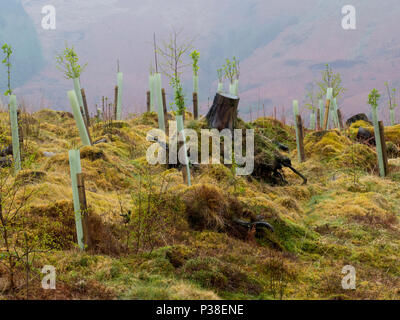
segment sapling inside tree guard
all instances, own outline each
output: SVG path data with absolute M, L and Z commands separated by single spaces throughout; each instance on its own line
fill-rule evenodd
M 3 94 L 6 96 L 12 95 L 11 82 L 11 63 L 10 59 L 13 52 L 12 49 L 13 48 L 6 43 L 2 46 L 2 50 L 5 56 L 2 62 L 6 67 L 7 69 L 7 91 Z
M 153 94 L 157 103 L 157 108 L 159 129 L 165 132 L 166 128 L 165 122 L 165 118 L 166 114 L 164 116 L 164 109 L 162 95 L 162 84 L 161 73 L 159 73 L 158 68 L 157 46 L 156 41 L 156 36 L 154 33 L 154 46 L 155 68 L 155 72 L 156 72 L 153 76 L 152 82 L 153 90 Z
M 318 99 L 324 99 L 326 94 L 326 102 L 330 104 L 326 105 L 326 109 L 320 112 L 321 122 L 322 124 L 322 119 L 324 119 L 324 129 L 328 129 L 329 123 L 329 119 L 335 107 L 331 108 L 331 102 L 335 101 L 340 98 L 345 91 L 345 89 L 342 85 L 342 79 L 340 73 L 335 73 L 328 63 L 327 65 L 326 63 L 325 68 L 326 69 L 321 72 L 322 78 L 320 81 L 316 81 L 316 84 L 319 89 L 317 96 Z M 327 121 L 327 127 L 325 127 L 325 121 Z M 334 116 L 334 120 L 336 121 L 336 116 Z M 326 115 L 326 110 L 329 113 Z
M 199 81 L 198 76 L 199 68 L 198 61 L 199 63 L 200 53 L 196 50 L 194 50 L 190 55 L 190 56 L 192 60 L 193 78 L 193 92 L 198 93 L 199 89 Z
M 316 129 L 317 125 L 316 112 L 317 107 L 316 107 L 314 91 L 314 84 L 311 84 L 310 88 L 307 90 L 306 97 L 306 102 L 307 100 L 306 106 L 311 110 L 310 119 L 310 129 L 312 130 Z
M 223 67 L 223 69 L 225 73 L 225 77 L 229 82 L 229 91 L 231 95 L 238 96 L 239 73 L 239 62 L 236 57 L 232 57 L 234 58 L 231 60 L 227 58 L 226 63 Z
M 87 65 L 87 63 L 81 66 L 79 63 L 79 57 L 75 51 L 73 45 L 70 49 L 67 44 L 64 51 L 56 56 L 57 67 L 60 71 L 64 73 L 64 78 L 73 80 L 74 88 L 78 101 L 79 105 L 82 109 L 83 116 L 87 116 L 85 114 L 80 82 L 80 77 L 82 73 L 85 69 Z
M 193 39 L 186 39 L 180 40 L 181 31 L 173 30 L 168 40 L 163 42 L 163 46 L 161 47 L 157 46 L 157 51 L 162 56 L 163 60 L 161 67 L 162 72 L 169 78 L 171 86 L 174 92 L 174 101 L 172 104 L 175 108 L 174 113 L 176 117 L 178 134 L 182 132 L 183 140 L 183 148 L 187 159 L 186 145 L 184 134 L 185 106 L 185 98 L 180 77 L 182 76 L 183 70 L 187 65 L 182 61 L 186 55 L 192 48 Z M 187 182 L 190 186 L 190 170 L 189 161 L 187 160 L 186 165 L 186 174 L 182 172 L 183 176 L 187 175 Z
M 192 60 L 193 78 L 193 111 L 194 117 L 197 121 L 198 115 L 198 100 L 199 84 L 199 80 L 198 76 L 199 68 L 198 61 L 199 63 L 200 54 L 198 51 L 194 50 L 191 54 L 190 56 Z
M 20 151 L 19 132 L 18 125 L 17 106 L 17 102 L 16 97 L 13 93 L 11 86 L 11 56 L 13 52 L 12 47 L 7 44 L 2 45 L 2 50 L 4 54 L 4 58 L 1 62 L 7 67 L 7 89 L 4 95 L 9 97 L 9 109 L 10 121 L 12 136 L 12 148 L 13 152 L 14 168 L 16 174 L 21 170 L 21 158 Z
M 385 177 L 386 173 L 385 172 L 384 160 L 382 151 L 382 147 L 380 133 L 379 128 L 378 115 L 377 113 L 378 103 L 381 96 L 378 90 L 374 88 L 371 92 L 368 97 L 368 103 L 371 107 L 372 115 L 372 121 L 373 121 L 375 137 L 377 154 L 378 154 L 378 158 L 379 170 L 381 177 Z
M 396 98 L 396 92 L 397 92 L 396 88 L 391 88 L 388 82 L 385 82 L 385 86 L 387 90 L 388 98 L 389 101 L 388 101 L 390 116 L 390 122 L 391 126 L 394 126 L 396 124 L 395 117 L 395 108 L 397 107 Z

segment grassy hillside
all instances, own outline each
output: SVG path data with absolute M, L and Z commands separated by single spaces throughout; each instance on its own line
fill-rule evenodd
M 13 178 L 6 169 L 1 169 L 1 193 L 4 208 L 21 208 L 7 229 L 20 258 L 30 245 L 32 253 L 18 261 L 13 268 L 17 289 L 8 291 L 8 273 L 4 237 L 0 241 L 0 299 L 22 299 L 27 297 L 27 270 L 29 274 L 28 297 L 38 299 L 400 299 L 400 231 L 398 222 L 400 203 L 400 158 L 390 159 L 390 176 L 383 180 L 377 176 L 375 150 L 352 140 L 352 129 L 346 132 L 332 131 L 325 133 L 307 132 L 305 142 L 307 161 L 299 165 L 295 150 L 289 154 L 296 168 L 309 179 L 306 186 L 291 171 L 284 169 L 289 185 L 273 187 L 262 181 L 245 177 L 235 177 L 230 169 L 221 165 L 193 167 L 192 187 L 184 186 L 180 170 L 148 165 L 145 156 L 150 142 L 145 141 L 147 132 L 157 125 L 156 114 L 149 113 L 121 122 L 106 123 L 93 121 L 91 132 L 93 141 L 104 138 L 106 142 L 90 147 L 80 147 L 80 141 L 74 120 L 70 113 L 42 110 L 34 114 L 21 116 L 25 134 L 23 171 Z M 90 228 L 93 244 L 93 251 L 82 253 L 77 248 L 68 157 L 68 149 L 80 148 L 90 219 Z M 259 215 L 273 226 L 276 231 L 249 232 L 243 237 L 223 229 L 221 219 L 246 214 Z M 269 118 L 262 118 L 246 126 L 263 129 L 267 137 L 285 142 L 294 149 L 294 129 Z M 57 290 L 41 290 L 41 267 L 53 264 L 57 273 Z M 347 265 L 355 266 L 357 274 L 357 289 L 348 291 L 341 288 L 342 268 Z M 0 115 L 0 146 L 7 146 L 10 142 L 8 114 L 3 111 Z M 400 127 L 390 127 L 392 145 L 399 144 Z M 188 126 L 195 127 L 199 124 L 189 119 Z M 16 186 L 15 197 L 6 196 Z

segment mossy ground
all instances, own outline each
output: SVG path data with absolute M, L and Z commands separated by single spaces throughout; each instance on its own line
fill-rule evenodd
M 191 189 L 184 185 L 179 170 L 147 165 L 145 152 L 150 143 L 146 139 L 147 132 L 158 124 L 156 115 L 152 113 L 110 125 L 95 123 L 91 129 L 92 141 L 105 138 L 107 142 L 91 147 L 81 147 L 74 120 L 68 113 L 44 110 L 32 115 L 32 132 L 28 138 L 24 156 L 24 170 L 16 177 L 28 182 L 26 188 L 34 192 L 23 213 L 27 218 L 26 230 L 37 238 L 38 249 L 47 251 L 37 254 L 31 270 L 30 298 L 39 299 L 372 299 L 400 299 L 400 232 L 398 220 L 400 213 L 400 160 L 395 158 L 390 161 L 391 174 L 383 180 L 377 176 L 375 150 L 353 142 L 351 129 L 347 132 L 330 131 L 325 134 L 307 132 L 305 142 L 308 161 L 298 164 L 295 150 L 290 155 L 295 167 L 307 176 L 309 183 L 303 187 L 300 179 L 289 170 L 284 169 L 289 185 L 273 187 L 253 178 L 235 177 L 230 169 L 223 166 L 202 166 L 193 172 Z M 77 250 L 68 157 L 68 149 L 80 148 L 88 204 L 90 209 L 93 252 L 84 253 Z M 250 233 L 246 240 L 221 231 L 219 216 L 230 217 L 239 205 L 255 214 L 260 215 L 274 227 L 275 233 L 266 231 L 257 237 Z M 263 118 L 245 126 L 261 128 L 269 138 L 286 144 L 293 149 L 295 145 L 293 129 L 271 119 Z M 15 293 L 1 292 L 6 280 L 6 271 L 0 264 L 0 299 L 21 299 L 26 296 L 24 266 L 19 266 L 17 271 L 18 289 Z M 138 203 L 151 207 L 153 226 L 145 225 L 150 236 L 139 241 L 135 224 L 144 222 L 138 216 Z M 57 290 L 43 291 L 40 286 L 40 268 L 45 265 L 54 265 L 57 271 Z M 351 291 L 342 289 L 342 268 L 347 265 L 355 266 L 357 273 L 357 289 Z M 193 210 L 210 219 L 203 228 L 192 228 L 187 217 Z M 1 146 L 10 143 L 7 113 L 0 113 Z M 400 127 L 387 128 L 390 137 L 400 133 Z M 123 216 L 130 209 L 132 213 L 131 221 L 125 224 Z M 54 152 L 55 156 L 48 158 L 42 152 Z

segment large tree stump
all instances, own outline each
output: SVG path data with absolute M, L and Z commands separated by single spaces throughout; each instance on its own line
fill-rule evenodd
M 210 127 L 220 130 L 227 129 L 234 130 L 237 118 L 239 100 L 240 100 L 237 96 L 226 94 L 217 93 L 214 99 L 213 105 L 211 107 L 206 117 L 208 123 Z

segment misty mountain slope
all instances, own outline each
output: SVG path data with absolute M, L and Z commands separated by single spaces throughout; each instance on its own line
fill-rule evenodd
M 5 43 L 9 44 L 15 51 L 11 59 L 12 69 L 12 84 L 14 88 L 22 85 L 38 72 L 41 68 L 43 58 L 40 43 L 35 30 L 33 22 L 25 12 L 20 2 L 8 1 L 1 4 L 0 17 L 0 48 Z M 6 91 L 7 81 L 6 67 L 0 63 L 0 91 L 1 95 Z M 0 62 L 4 58 L 2 50 Z
M 65 41 L 75 46 L 83 62 L 88 62 L 88 68 L 82 76 L 83 85 L 87 91 L 91 109 L 105 95 L 112 97 L 116 78 L 116 60 L 120 60 L 125 79 L 124 99 L 130 112 L 144 110 L 148 71 L 153 60 L 152 37 L 155 31 L 159 40 L 167 37 L 172 27 L 179 29 L 184 28 L 183 36 L 187 37 L 198 36 L 194 46 L 201 52 L 200 68 L 200 93 L 202 113 L 207 111 L 207 98 L 212 99 L 216 89 L 216 69 L 222 65 L 227 57 L 238 56 L 241 61 L 241 115 L 248 118 L 248 105 L 257 103 L 259 94 L 269 113 L 273 106 L 290 108 L 292 99 L 303 100 L 306 88 L 320 73 L 326 63 L 330 63 L 342 76 L 344 86 L 348 89 L 340 103 L 346 116 L 357 111 L 365 111 L 368 92 L 375 87 L 383 91 L 384 81 L 391 80 L 395 85 L 399 85 L 400 36 L 395 32 L 400 14 L 398 1 L 388 0 L 383 4 L 375 0 L 363 1 L 353 1 L 357 15 L 357 30 L 342 30 L 341 22 L 342 18 L 341 7 L 349 3 L 342 1 L 329 2 L 320 0 L 252 1 L 224 0 L 216 2 L 211 0 L 169 1 L 152 0 L 144 2 L 123 0 L 103 1 L 53 1 L 57 11 L 57 31 L 48 31 L 40 29 L 41 7 L 47 3 L 43 0 L 36 1 L 24 0 L 23 4 L 36 26 L 46 59 L 46 67 L 42 69 L 42 73 L 21 89 L 20 94 L 35 95 L 39 88 L 45 88 L 42 93 L 54 108 L 69 109 L 64 93 L 72 86 L 55 68 L 54 55 L 64 47 Z M 191 71 L 189 67 L 184 75 L 187 96 L 190 101 Z M 164 78 L 164 83 L 171 101 L 171 92 Z

